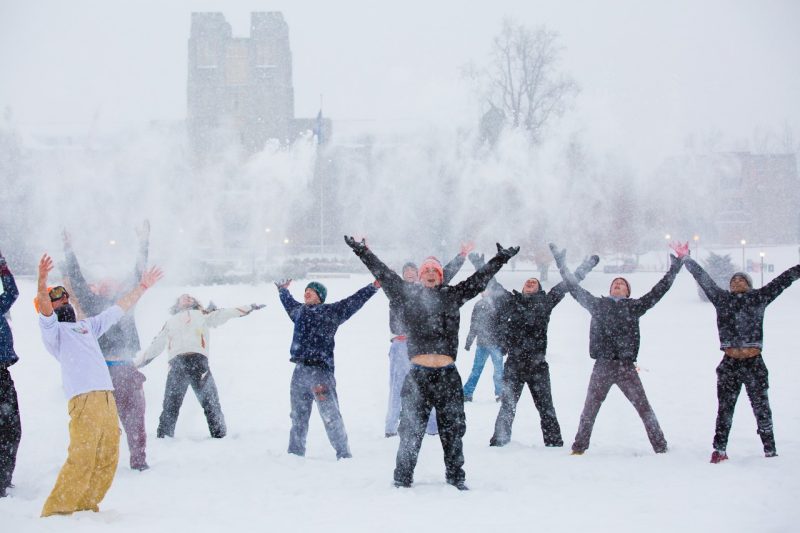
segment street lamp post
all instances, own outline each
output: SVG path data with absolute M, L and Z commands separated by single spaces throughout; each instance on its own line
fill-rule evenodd
M 746 270 L 745 257 L 745 253 L 746 241 L 747 240 L 743 239 L 739 242 L 741 242 L 742 250 L 742 272 L 745 272 Z
M 764 260 L 765 254 L 762 250 L 759 255 L 760 255 L 760 262 L 761 282 L 761 287 L 765 286 L 764 285 Z
M 671 236 L 668 232 L 666 235 L 665 233 L 665 240 L 669 250 Z M 668 251 L 668 259 L 666 268 L 669 270 L 671 262 L 671 255 Z
M 699 260 L 699 243 L 700 237 L 696 233 L 693 237 L 694 244 L 695 250 L 694 249 L 696 259 Z

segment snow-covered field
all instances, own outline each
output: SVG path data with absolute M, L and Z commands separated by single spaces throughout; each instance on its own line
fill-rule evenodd
M 213 331 L 211 362 L 230 434 L 223 440 L 210 439 L 202 411 L 192 393 L 188 392 L 173 440 L 154 438 L 167 370 L 165 354 L 144 369 L 146 381 L 149 472 L 130 471 L 124 437 L 116 479 L 97 514 L 86 512 L 67 517 L 39 518 L 41 507 L 66 456 L 68 419 L 57 365 L 41 344 L 32 303 L 35 282 L 20 279 L 21 296 L 11 313 L 19 361 L 12 369 L 21 405 L 23 434 L 11 497 L 0 500 L 0 532 L 9 533 L 40 531 L 232 532 L 247 531 L 715 531 L 736 532 L 797 531 L 800 526 L 800 414 L 798 310 L 800 303 L 800 283 L 789 289 L 769 308 L 765 324 L 765 359 L 771 372 L 771 398 L 779 457 L 765 460 L 745 392 L 740 398 L 728 449 L 731 460 L 719 465 L 708 464 L 716 410 L 715 368 L 720 359 L 713 307 L 699 300 L 691 275 L 682 270 L 671 292 L 642 319 L 641 376 L 670 446 L 667 455 L 654 455 L 636 412 L 615 387 L 600 412 L 589 451 L 578 458 L 569 455 L 593 362 L 587 354 L 589 315 L 568 296 L 554 312 L 550 328 L 550 361 L 555 403 L 566 445 L 563 449 L 544 448 L 537 414 L 526 391 L 520 401 L 511 444 L 499 450 L 488 446 L 498 408 L 492 393 L 489 362 L 475 394 L 475 402 L 466 406 L 468 421 L 465 450 L 468 492 L 462 493 L 445 484 L 441 447 L 437 438 L 425 437 L 413 489 L 394 489 L 391 480 L 398 440 L 383 438 L 388 386 L 388 304 L 381 292 L 338 331 L 336 353 L 338 392 L 354 458 L 337 462 L 315 410 L 312 417 L 305 459 L 286 454 L 290 422 L 288 386 L 293 365 L 287 361 L 292 328 L 272 286 L 171 287 L 168 279 L 146 294 L 136 310 L 140 334 L 145 344 L 156 334 L 176 296 L 186 291 L 222 306 L 262 302 L 269 307 Z M 326 280 L 329 302 L 341 299 L 372 280 L 365 275 Z M 607 292 L 612 275 L 602 273 L 602 263 L 583 284 L 596 295 Z M 796 247 L 769 252 L 777 273 L 798 262 Z M 634 296 L 641 296 L 661 277 L 658 273 L 630 274 Z M 506 272 L 498 277 L 507 288 L 518 288 L 532 272 Z M 474 352 L 460 352 L 457 364 L 463 380 L 468 375 Z M 467 330 L 472 301 L 462 309 L 461 345 Z M 289 289 L 299 299 L 306 281 L 299 280 Z M 553 273 L 544 288 L 550 288 L 560 277 Z

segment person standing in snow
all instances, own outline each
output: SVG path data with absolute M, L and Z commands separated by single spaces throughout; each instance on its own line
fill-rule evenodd
M 329 440 L 336 453 L 337 459 L 352 458 L 347 436 L 339 405 L 334 374 L 334 338 L 339 327 L 352 316 L 377 292 L 380 283 L 376 281 L 362 288 L 349 297 L 334 303 L 326 304 L 327 288 L 317 281 L 309 282 L 304 291 L 304 303 L 300 303 L 293 298 L 288 289 L 292 279 L 275 282 L 281 302 L 294 325 L 293 337 L 290 352 L 290 361 L 296 364 L 292 377 L 290 391 L 292 426 L 290 432 L 288 453 L 304 457 L 312 403 L 316 403 Z
M 572 295 L 591 315 L 590 332 L 590 356 L 595 361 L 579 426 L 572 448 L 572 455 L 581 455 L 588 449 L 594 423 L 600 408 L 612 386 L 616 384 L 636 409 L 644 424 L 649 439 L 655 453 L 666 453 L 667 443 L 653 410 L 648 400 L 636 367 L 640 341 L 639 319 L 663 297 L 671 286 L 682 265 L 682 260 L 675 256 L 671 256 L 671 266 L 665 275 L 647 294 L 637 299 L 631 298 L 630 283 L 624 278 L 615 278 L 612 282 L 608 297 L 595 297 L 579 285 L 578 281 L 566 266 L 566 250 L 559 251 L 555 245 L 551 244 L 551 249 L 560 272 Z
M 144 272 L 138 285 L 118 300 L 115 305 L 94 316 L 78 321 L 67 292 L 62 286 L 47 288 L 47 278 L 53 267 L 53 260 L 44 253 L 38 267 L 37 304 L 41 334 L 45 347 L 60 362 L 63 386 L 68 401 L 70 443 L 67 460 L 60 471 L 55 486 L 43 506 L 42 517 L 85 510 L 99 511 L 98 505 L 110 487 L 118 465 L 120 432 L 112 382 L 97 339 L 123 317 L 147 290 L 162 277 L 162 272 L 155 267 Z
M 173 317 L 167 320 L 148 348 L 137 357 L 135 363 L 138 368 L 148 364 L 167 348 L 169 371 L 167 377 L 162 411 L 157 430 L 157 438 L 173 437 L 180 409 L 187 390 L 190 384 L 203 409 L 211 437 L 222 438 L 228 433 L 221 407 L 217 388 L 209 366 L 208 358 L 210 351 L 210 328 L 218 327 L 233 318 L 246 316 L 255 310 L 262 309 L 264 305 L 253 304 L 235 308 L 206 310 L 192 295 L 182 294 L 171 309 Z
M 490 279 L 519 251 L 519 247 L 503 248 L 498 244 L 498 253 L 482 268 L 463 281 L 453 286 L 443 284 L 443 272 L 439 262 L 427 260 L 420 266 L 420 283 L 409 283 L 379 260 L 368 248 L 363 240 L 359 242 L 347 235 L 344 240 L 381 284 L 390 300 L 399 304 L 404 314 L 408 338 L 408 351 L 411 367 L 402 389 L 402 405 L 399 429 L 400 441 L 394 473 L 395 487 L 411 487 L 413 476 L 427 421 L 432 409 L 436 408 L 438 428 L 444 452 L 446 481 L 460 490 L 466 490 L 462 438 L 466 430 L 462 384 L 455 362 L 458 351 L 458 335 L 461 307 L 485 289 Z
M 390 301 L 389 306 L 389 314 L 390 330 L 393 336 L 389 353 L 390 377 L 389 399 L 385 423 L 385 436 L 389 438 L 397 435 L 400 417 L 401 399 L 401 388 L 410 369 L 408 356 L 407 337 L 402 308 L 396 302 Z M 464 262 L 467 255 L 474 247 L 471 243 L 462 244 L 459 254 L 442 268 L 445 285 L 457 274 Z M 403 280 L 409 283 L 419 283 L 419 274 L 417 266 L 411 262 L 407 262 L 402 269 Z M 433 435 L 438 433 L 434 408 L 429 418 L 426 430 L 426 434 Z
M 737 272 L 731 277 L 728 290 L 721 289 L 699 264 L 689 257 L 688 243 L 681 245 L 675 243 L 672 248 L 684 261 L 687 269 L 693 276 L 716 310 L 720 350 L 725 354 L 716 369 L 718 406 L 711 464 L 728 459 L 726 449 L 733 418 L 735 406 L 743 384 L 747 392 L 757 423 L 757 431 L 761 439 L 766 457 L 777 457 L 771 410 L 768 395 L 768 371 L 762 356 L 764 314 L 767 306 L 800 277 L 800 264 L 791 267 L 760 289 L 754 289 L 749 275 L 744 272 Z
M 500 401 L 503 388 L 503 353 L 499 340 L 497 318 L 497 302 L 491 290 L 487 289 L 481 293 L 481 300 L 474 305 L 471 316 L 470 326 L 464 347 L 466 351 L 470 350 L 472 344 L 477 340 L 477 346 L 471 372 L 463 388 L 464 402 L 472 402 L 474 392 L 486 362 L 490 357 L 494 368 L 493 377 L 495 400 Z
M 1 251 L 0 253 L 0 277 L 2 281 L 3 292 L 0 296 L 0 497 L 6 497 L 8 488 L 12 487 L 12 476 L 15 468 L 17 452 L 21 438 L 21 424 L 18 401 L 15 385 L 8 368 L 18 361 L 18 357 L 14 349 L 12 332 L 6 316 L 19 296 L 19 292 L 12 274 Z
M 490 446 L 505 446 L 510 441 L 515 413 L 523 388 L 527 384 L 538 412 L 545 445 L 549 447 L 563 447 L 561 431 L 552 399 L 549 365 L 546 360 L 548 326 L 552 312 L 568 292 L 568 284 L 562 281 L 546 292 L 537 278 L 528 278 L 520 291 L 508 291 L 494 278 L 487 288 L 494 293 L 498 308 L 498 333 L 503 350 L 509 354 L 503 372 L 501 406 L 497 416 L 494 433 L 490 441 Z M 599 261 L 598 256 L 594 255 L 583 262 L 575 272 L 576 279 L 580 282 Z M 483 255 L 470 254 L 470 260 L 477 269 L 484 264 Z
M 126 434 L 130 455 L 130 468 L 139 471 L 149 469 L 146 459 L 145 401 L 143 383 L 147 378 L 133 366 L 133 358 L 140 349 L 140 343 L 135 321 L 135 309 L 132 309 L 99 338 L 99 344 L 111 377 L 120 420 Z M 131 280 L 122 283 L 107 279 L 90 286 L 85 279 L 72 246 L 69 234 L 64 230 L 63 237 L 65 257 L 64 270 L 65 282 L 71 294 L 73 306 L 79 306 L 82 313 L 89 316 L 96 315 L 113 305 L 117 297 L 137 284 L 145 268 L 148 256 L 149 222 L 145 221 L 141 229 L 137 231 L 139 239 L 139 249 Z

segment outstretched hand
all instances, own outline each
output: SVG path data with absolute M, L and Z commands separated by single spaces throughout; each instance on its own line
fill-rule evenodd
M 483 253 L 479 254 L 476 252 L 471 252 L 468 257 L 470 261 L 476 269 L 480 268 L 485 265 L 485 257 Z
M 288 289 L 289 285 L 291 284 L 292 280 L 291 278 L 285 278 L 278 280 L 274 281 L 275 286 L 279 289 Z
M 52 258 L 45 253 L 40 260 L 38 268 L 38 273 L 39 279 L 46 282 L 49 274 L 52 270 L 54 266 Z
M 461 244 L 459 255 L 466 257 L 473 249 L 474 251 L 475 246 L 473 242 L 467 242 Z
M 250 305 L 250 310 L 253 311 L 262 309 L 266 307 L 266 305 L 264 304 L 258 304 L 254 303 Z
M 566 249 L 559 250 L 555 243 L 550 243 L 549 246 L 552 254 L 558 267 L 560 268 L 565 265 L 566 259 Z
M 359 242 L 352 236 L 344 236 L 345 243 L 358 254 L 367 250 L 366 240 L 363 237 Z
M 496 243 L 497 249 L 498 250 L 497 255 L 504 259 L 506 261 L 510 260 L 513 257 L 519 252 L 520 248 L 519 246 L 513 247 L 503 248 L 500 243 Z
M 685 257 L 690 256 L 689 244 L 688 241 L 682 244 L 678 241 L 674 241 L 669 244 L 669 246 L 675 253 L 679 259 L 683 259 Z
M 151 287 L 163 277 L 163 271 L 159 268 L 154 266 L 144 272 L 140 281 L 140 285 L 145 289 L 149 289 Z

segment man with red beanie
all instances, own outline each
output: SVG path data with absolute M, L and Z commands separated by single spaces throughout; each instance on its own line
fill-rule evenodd
M 436 408 L 440 439 L 443 446 L 447 483 L 466 491 L 462 439 L 466 429 L 462 383 L 455 364 L 458 351 L 460 308 L 470 299 L 482 292 L 491 279 L 509 259 L 518 253 L 519 247 L 504 248 L 498 244 L 498 253 L 484 266 L 465 280 L 453 286 L 443 284 L 443 270 L 438 262 L 427 260 L 420 266 L 420 284 L 407 283 L 373 254 L 363 240 L 359 242 L 352 237 L 345 236 L 345 241 L 381 284 L 390 301 L 398 303 L 403 309 L 408 331 L 408 350 L 411 366 L 402 390 L 402 406 L 399 430 L 400 441 L 394 473 L 395 487 L 410 487 L 428 417 L 432 408 Z

